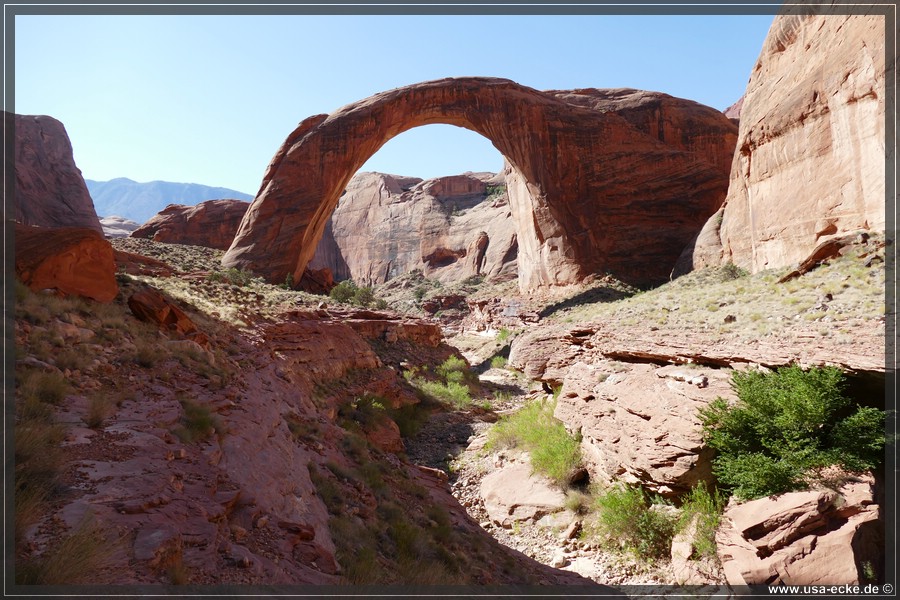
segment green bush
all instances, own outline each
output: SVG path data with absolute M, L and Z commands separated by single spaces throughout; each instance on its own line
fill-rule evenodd
M 650 498 L 641 488 L 624 486 L 613 488 L 596 498 L 595 503 L 598 514 L 593 533 L 599 536 L 603 545 L 610 549 L 630 552 L 641 558 L 664 558 L 669 556 L 676 525 L 676 519 L 662 511 L 651 509 L 652 502 Z
M 412 382 L 420 391 L 434 399 L 444 403 L 448 403 L 457 408 L 461 408 L 470 405 L 472 400 L 468 386 L 455 381 L 451 381 L 444 383 L 433 381 L 429 381 L 419 378 Z
M 216 282 L 244 287 L 251 284 L 256 277 L 251 271 L 231 267 L 224 271 L 213 271 L 207 275 L 207 281 Z
M 508 362 L 508 358 L 501 356 L 495 356 L 491 358 L 490 364 L 491 368 L 500 369 L 505 368 Z
M 376 302 L 374 291 L 369 287 L 360 287 L 351 280 L 346 280 L 339 283 L 330 291 L 329 296 L 334 300 L 341 303 L 352 304 L 363 307 L 367 307 Z
M 795 365 L 770 373 L 754 371 L 734 372 L 732 384 L 740 400 L 732 406 L 719 397 L 699 413 L 706 443 L 717 451 L 712 467 L 721 485 L 740 498 L 749 499 L 805 488 L 819 469 L 835 464 L 849 471 L 859 472 L 875 468 L 883 458 L 885 413 L 881 410 L 855 405 L 844 394 L 844 381 L 842 371 L 835 367 L 815 368 L 805 371 Z
M 691 558 L 703 558 L 714 559 L 717 555 L 717 549 L 715 535 L 725 503 L 725 499 L 717 489 L 711 494 L 703 483 L 694 487 L 683 500 L 682 511 L 677 523 L 677 530 L 682 531 L 688 528 L 692 521 L 696 521 L 695 529 L 693 537 L 693 546 L 694 554 Z
M 533 468 L 553 480 L 561 487 L 566 485 L 570 477 L 581 464 L 581 452 L 579 442 L 568 433 L 562 423 L 553 417 L 555 402 L 545 403 L 535 400 L 513 414 L 503 418 L 490 430 L 486 447 L 489 451 L 495 448 L 510 447 L 521 447 L 529 452 Z

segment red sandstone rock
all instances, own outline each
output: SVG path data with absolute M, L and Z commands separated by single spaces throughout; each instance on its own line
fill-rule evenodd
M 506 176 L 511 212 L 517 235 L 520 288 L 576 282 L 595 272 L 609 271 L 632 283 L 665 281 L 679 253 L 721 203 L 727 180 L 723 157 L 731 156 L 736 128 L 721 112 L 662 94 L 629 90 L 608 93 L 596 90 L 542 93 L 507 80 L 486 78 L 457 78 L 426 82 L 388 91 L 342 108 L 332 114 L 309 117 L 290 134 L 273 159 L 223 264 L 253 270 L 273 282 L 282 282 L 289 272 L 298 280 L 313 255 L 327 223 L 352 175 L 388 140 L 409 128 L 430 123 L 445 123 L 469 128 L 488 137 L 508 161 Z M 593 107 L 619 103 L 628 108 L 622 116 Z
M 83 227 L 103 232 L 90 195 L 80 170 L 76 167 L 71 143 L 62 123 L 48 116 L 14 115 L 4 112 L 4 130 L 8 129 L 14 119 L 15 139 L 15 187 L 12 199 L 14 219 L 21 224 L 48 227 Z
M 132 233 L 131 237 L 145 238 L 160 242 L 202 246 L 225 250 L 231 245 L 238 227 L 249 205 L 242 200 L 222 199 L 202 202 L 194 206 L 171 204 Z
M 32 290 L 54 289 L 61 293 L 86 297 L 102 302 L 110 302 L 117 296 L 118 288 L 115 277 L 116 268 L 112 246 L 96 230 L 84 228 L 43 228 L 16 224 L 15 230 L 15 264 L 16 276 Z
M 716 536 L 719 555 L 729 585 L 827 585 L 860 583 L 863 577 L 863 564 L 868 561 L 873 567 L 881 559 L 878 540 L 883 525 L 880 521 L 880 510 L 873 497 L 874 480 L 867 476 L 847 483 L 837 491 L 825 489 L 787 493 L 776 497 L 764 498 L 740 504 L 731 503 L 723 515 L 722 523 Z
M 159 277 L 168 277 L 173 275 L 174 271 L 169 265 L 164 262 L 154 258 L 118 250 L 114 250 L 114 254 L 117 270 L 122 270 L 128 274 L 133 275 L 147 275 Z
M 128 306 L 138 319 L 156 324 L 166 332 L 194 342 L 201 346 L 208 347 L 208 338 L 185 313 L 163 296 L 159 291 L 148 287 L 133 294 L 128 300 Z
M 422 270 L 426 277 L 446 282 L 462 280 L 473 275 L 512 276 L 516 270 L 516 235 L 505 193 L 489 194 L 502 186 L 502 178 L 490 173 L 472 173 L 427 180 L 376 173 L 357 173 L 349 183 L 326 227 L 310 265 L 315 268 L 327 267 L 341 279 L 350 278 L 362 285 L 374 285 L 416 269 Z
M 885 20 L 879 15 L 778 15 L 773 22 L 747 87 L 741 112 L 739 137 L 723 217 L 712 228 L 719 234 L 689 248 L 693 268 L 730 262 L 754 272 L 793 265 L 807 257 L 817 245 L 830 237 L 861 229 L 885 231 Z

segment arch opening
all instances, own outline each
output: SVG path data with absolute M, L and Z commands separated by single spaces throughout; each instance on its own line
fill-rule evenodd
M 466 128 L 488 139 L 506 160 L 504 174 L 518 245 L 518 282 L 521 289 L 580 282 L 588 274 L 609 272 L 632 284 L 664 281 L 682 250 L 724 199 L 736 133 L 736 126 L 716 110 L 659 93 L 634 90 L 578 90 L 566 92 L 540 92 L 504 79 L 470 77 L 445 79 L 394 89 L 344 107 L 331 114 L 309 117 L 290 134 L 271 162 L 258 193 L 222 263 L 252 270 L 276 283 L 291 273 L 297 282 L 313 256 L 338 201 L 353 175 L 389 140 L 413 128 L 436 123 Z
M 414 271 L 445 284 L 477 276 L 498 280 L 516 279 L 518 246 L 503 174 L 504 158 L 485 137 L 451 126 L 428 125 L 409 130 L 393 138 L 354 174 L 329 219 L 308 268 L 314 271 L 328 268 L 335 281 L 351 279 L 359 285 L 374 286 Z M 427 160 L 417 160 L 402 152 L 404 145 L 419 155 L 431 155 Z M 392 155 L 389 147 L 402 149 Z M 480 170 L 465 167 L 479 164 Z

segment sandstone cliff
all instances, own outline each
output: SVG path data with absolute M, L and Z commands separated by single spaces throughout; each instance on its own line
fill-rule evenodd
M 748 84 L 741 109 L 738 147 L 735 153 L 724 213 L 712 217 L 696 247 L 687 249 L 679 270 L 731 262 L 754 272 L 799 263 L 824 239 L 860 229 L 878 231 L 885 230 L 885 27 L 883 17 L 859 15 L 780 15 L 774 20 Z
M 727 184 L 727 162 L 736 141 L 736 128 L 721 111 L 659 93 L 633 90 L 589 90 L 542 92 L 502 79 L 472 77 L 430 81 L 388 91 L 341 108 L 330 115 L 310 116 L 292 132 L 277 152 L 222 264 L 251 269 L 278 283 L 291 273 L 297 281 L 312 257 L 328 221 L 352 175 L 389 139 L 411 128 L 432 123 L 444 123 L 468 128 L 489 138 L 508 161 L 507 183 L 511 213 L 517 234 L 519 283 L 522 289 L 577 282 L 594 273 L 611 272 L 633 283 L 665 281 L 682 249 L 721 204 Z
M 195 206 L 172 204 L 131 233 L 131 237 L 148 238 L 158 242 L 194 245 L 225 250 L 231 245 L 235 232 L 249 205 L 246 201 L 232 199 L 203 201 Z
M 15 131 L 15 147 L 14 164 L 7 163 L 7 168 L 15 173 L 15 185 L 13 198 L 14 218 L 18 223 L 47 227 L 84 227 L 103 232 L 91 198 L 80 170 L 75 165 L 72 146 L 63 124 L 54 118 L 47 116 L 15 115 L 4 113 L 4 129 L 12 126 Z
M 427 180 L 376 173 L 359 173 L 352 179 L 327 225 L 309 268 L 329 268 L 338 279 L 351 278 L 362 285 L 374 285 L 419 268 L 426 277 L 443 281 L 457 281 L 476 275 L 514 277 L 516 270 L 516 236 L 502 178 L 489 173 L 466 174 Z

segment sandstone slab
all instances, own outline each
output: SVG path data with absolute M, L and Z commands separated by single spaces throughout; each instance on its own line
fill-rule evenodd
M 533 473 L 530 465 L 519 463 L 511 463 L 489 474 L 481 480 L 480 494 L 484 501 L 484 506 L 492 521 L 503 527 L 509 528 L 517 521 L 536 521 L 545 515 L 563 510 L 565 502 L 565 495 L 542 476 Z

